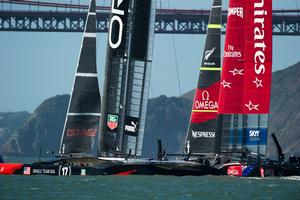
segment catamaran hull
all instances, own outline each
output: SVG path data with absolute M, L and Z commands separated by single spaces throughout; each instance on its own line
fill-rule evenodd
M 182 162 L 178 163 L 176 162 L 160 161 L 156 162 L 151 161 L 143 163 L 128 163 L 120 165 L 114 165 L 105 169 L 106 173 L 112 175 L 161 175 L 184 176 L 191 176 L 214 175 L 220 175 L 219 170 L 216 168 L 210 166 L 197 163 L 193 163 L 189 162 L 186 163 Z
M 60 165 L 49 165 L 23 164 L 19 165 L 16 167 L 10 167 L 13 165 L 10 163 L 6 163 L 5 165 L 1 164 L 0 167 L 0 175 L 42 175 L 61 176 L 82 175 L 80 176 L 89 175 L 105 175 L 104 170 L 103 168 L 99 167 L 82 167 L 78 166 Z
M 103 168 L 99 167 L 84 167 L 76 166 L 62 165 L 58 166 L 50 165 L 24 165 L 23 174 L 24 175 L 43 175 L 62 176 L 81 175 L 81 176 L 92 175 L 103 175 Z
M 255 164 L 253 165 L 231 164 L 226 164 L 219 168 L 219 171 L 221 175 L 235 176 L 240 177 L 259 177 L 274 176 L 278 177 L 293 176 L 300 176 L 300 163 L 264 163 L 259 165 Z
M 231 164 L 226 164 L 222 166 L 219 168 L 221 176 L 222 175 L 234 176 L 239 177 L 264 177 L 265 175 L 265 171 L 264 167 L 256 165 L 245 165 L 237 163 L 233 163 Z
M 22 164 L 4 163 L 0 163 L 0 174 L 4 174 L 11 175 L 9 174 L 26 175 L 43 175 L 60 176 L 83 175 L 81 176 L 88 175 L 105 175 L 104 169 L 112 165 L 121 164 L 121 162 L 119 161 L 102 160 L 95 157 L 71 157 L 69 158 L 61 158 L 56 160 L 48 161 L 43 161 L 30 164 Z
M 96 167 L 82 166 L 73 166 L 66 164 L 62 165 L 52 164 L 42 164 L 36 163 L 32 164 L 12 163 L 0 163 L 0 175 L 40 175 L 63 176 L 79 175 L 83 176 L 88 175 L 88 176 L 103 175 L 159 175 L 182 176 L 191 176 L 214 175 L 221 175 L 243 177 L 258 177 L 275 176 L 279 177 L 290 176 L 300 176 L 300 164 L 288 163 L 269 163 L 260 165 L 245 165 L 233 163 L 231 164 L 226 164 L 218 168 L 202 164 L 190 162 L 185 162 L 151 161 L 146 162 L 134 162 L 130 163 L 118 162 L 105 163 L 101 164 Z
M 78 159 L 73 159 L 59 160 L 49 163 L 20 164 L 15 170 L 11 170 L 10 173 L 5 174 L 32 175 L 40 175 L 63 176 L 79 175 L 83 176 L 88 175 L 161 175 L 184 176 L 191 176 L 214 175 L 220 175 L 220 171 L 216 168 L 212 167 L 208 165 L 201 164 L 194 162 L 186 162 L 160 161 L 136 160 L 132 162 L 130 161 L 109 161 L 94 159 L 92 163 L 95 166 L 88 166 L 87 162 L 87 158 L 76 158 Z M 82 166 L 78 165 L 74 166 L 70 165 L 71 163 L 75 163 L 81 162 Z M 91 165 L 91 160 L 89 160 L 89 164 Z M 7 166 L 10 165 L 6 163 Z

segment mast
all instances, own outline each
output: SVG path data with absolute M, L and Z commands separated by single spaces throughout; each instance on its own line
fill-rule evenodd
M 98 129 L 100 120 L 100 106 L 101 108 L 96 62 L 96 7 L 95 0 L 91 0 L 86 20 L 86 23 L 83 36 L 81 48 L 72 90 L 67 113 L 59 150 L 59 154 L 69 154 L 80 153 L 87 154 L 92 152 L 96 137 L 98 133 Z
M 218 131 L 222 134 L 221 140 L 219 141 L 220 147 L 218 151 L 235 153 L 238 152 L 248 151 L 265 154 L 266 146 L 268 117 L 270 102 L 270 96 L 272 65 L 272 2 L 271 0 L 261 0 L 247 1 L 231 0 L 229 3 L 226 36 L 222 71 L 218 113 L 219 123 Z
M 216 138 L 220 136 L 216 134 L 218 101 L 221 65 L 220 58 L 221 44 L 221 28 L 222 4 L 221 0 L 214 0 L 210 16 L 205 44 L 197 87 L 195 92 L 189 126 L 186 139 L 186 153 L 198 154 L 209 153 L 215 153 L 215 148 Z
M 149 95 L 152 61 L 152 56 L 154 41 L 154 29 L 156 5 L 156 0 L 135 0 L 135 9 L 133 31 L 132 37 L 131 56 L 127 90 L 128 90 L 127 97 L 125 122 L 123 138 L 123 146 L 122 150 L 126 155 L 131 150 L 134 155 L 141 156 L 145 126 L 147 107 Z M 136 128 L 137 131 L 131 131 L 132 127 Z M 135 121 L 139 123 L 131 123 Z
M 155 4 L 153 0 L 126 0 L 120 1 L 112 0 L 112 4 L 109 31 L 105 75 L 102 112 L 103 116 L 100 123 L 100 128 L 101 132 L 98 151 L 98 156 L 121 156 L 130 152 L 134 155 L 141 155 L 147 105 L 150 83 L 150 79 L 154 30 Z

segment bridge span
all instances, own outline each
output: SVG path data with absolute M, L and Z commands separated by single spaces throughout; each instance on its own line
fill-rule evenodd
M 0 3 L 15 4 L 26 6 L 28 9 L 19 10 L 5 9 L 0 10 L 0 31 L 18 31 L 41 32 L 82 32 L 84 28 L 87 6 L 85 5 L 68 4 L 48 2 L 42 2 L 22 0 L 2 0 Z M 164 34 L 205 34 L 207 29 L 207 25 L 209 17 L 209 10 L 193 10 L 171 9 L 157 9 L 155 24 L 155 33 Z M 273 10 L 273 35 L 300 36 L 300 10 L 296 9 L 294 10 Z M 109 12 L 109 7 L 105 7 L 97 6 L 97 32 L 107 32 L 108 28 Z M 227 11 L 223 11 L 223 31 L 226 27 Z

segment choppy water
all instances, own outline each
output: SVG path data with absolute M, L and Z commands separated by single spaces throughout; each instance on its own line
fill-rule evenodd
M 278 178 L 245 178 L 208 176 L 194 177 L 190 176 L 186 177 L 160 176 L 79 176 L 62 177 L 41 176 L 0 176 L 0 200 L 13 199 L 41 199 L 45 200 L 62 199 L 110 199 L 108 200 L 120 199 L 124 200 L 129 199 L 149 200 L 156 199 L 163 200 L 168 199 L 172 200 L 187 199 L 291 199 L 293 200 L 300 199 L 300 177 Z

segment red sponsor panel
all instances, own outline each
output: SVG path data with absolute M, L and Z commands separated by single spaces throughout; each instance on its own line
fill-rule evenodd
M 16 170 L 20 170 L 23 166 L 23 164 L 17 163 L 0 163 L 0 174 L 6 175 L 15 174 Z
M 242 174 L 243 170 L 243 167 L 240 165 L 235 165 L 231 166 L 228 166 L 227 173 L 227 175 L 233 176 L 237 176 L 241 177 L 243 173 Z
M 244 84 L 244 113 L 247 114 L 268 114 L 270 105 L 271 78 L 272 68 L 272 0 L 254 0 L 250 1 L 246 1 L 246 25 L 245 39 L 246 47 Z
M 191 122 L 194 123 L 200 123 L 205 122 L 212 119 L 216 119 L 217 115 L 218 105 L 218 98 L 219 92 L 220 82 L 217 82 L 207 88 L 200 88 L 202 89 L 197 88 L 195 93 L 192 110 L 191 118 Z
M 243 113 L 243 98 L 244 80 L 245 46 L 245 27 L 245 9 L 246 1 L 235 0 L 231 0 L 229 4 L 225 44 L 224 49 L 224 55 L 222 69 L 220 88 L 219 104 L 219 108 L 218 113 L 220 114 Z

